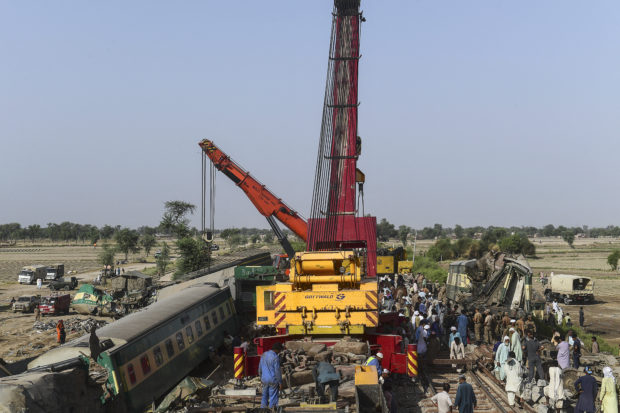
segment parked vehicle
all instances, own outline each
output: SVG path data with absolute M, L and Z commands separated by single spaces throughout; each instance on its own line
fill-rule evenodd
M 548 301 L 550 301 L 555 299 L 564 302 L 565 304 L 569 304 L 574 301 L 583 302 L 594 302 L 594 280 L 588 277 L 583 276 L 560 274 L 556 274 L 551 277 L 548 285 L 544 293 Z
M 34 284 L 37 279 L 45 280 L 47 272 L 46 266 L 40 265 L 34 265 L 30 266 L 23 267 L 21 271 L 18 276 L 18 282 L 21 284 Z
M 54 264 L 52 265 L 47 267 L 47 270 L 45 279 L 49 281 L 52 281 L 60 278 L 64 276 L 64 264 Z
M 18 298 L 13 304 L 12 308 L 13 312 L 21 312 L 25 313 L 30 312 L 34 312 L 34 310 L 39 304 L 40 300 L 40 296 L 36 295 L 26 295 Z
M 64 277 L 50 282 L 48 286 L 51 290 L 72 290 L 77 288 L 78 282 L 76 277 Z
M 71 298 L 69 294 L 64 294 L 62 295 L 54 295 L 42 298 L 40 304 L 38 306 L 42 315 L 49 314 L 57 315 L 58 314 L 68 314 L 71 301 Z

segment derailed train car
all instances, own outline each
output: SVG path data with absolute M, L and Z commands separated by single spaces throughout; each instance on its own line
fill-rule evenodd
M 210 350 L 223 344 L 224 330 L 232 333 L 238 330 L 239 324 L 229 289 L 209 283 L 191 286 L 174 295 L 161 300 L 140 311 L 129 315 L 96 331 L 103 350 L 96 361 L 108 371 L 107 387 L 113 398 L 119 398 L 129 411 L 142 411 L 144 407 L 162 396 L 181 380 L 194 368 L 208 357 Z M 28 368 L 45 368 L 55 364 L 66 363 L 78 358 L 80 352 L 88 353 L 89 337 L 85 336 L 72 342 L 46 353 L 32 362 Z
M 500 310 L 521 310 L 527 313 L 534 313 L 538 316 L 544 302 L 541 298 L 533 296 L 532 287 L 532 270 L 525 257 L 521 256 L 514 257 L 503 253 L 489 253 L 479 260 L 456 261 L 450 264 L 446 292 L 447 299 L 451 302 L 459 303 L 466 307 L 481 306 L 496 308 Z

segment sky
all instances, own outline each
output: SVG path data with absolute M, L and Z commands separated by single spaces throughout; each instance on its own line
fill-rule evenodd
M 166 200 L 184 200 L 200 206 L 201 154 L 198 142 L 207 137 L 304 216 L 309 215 L 324 96 L 333 3 L 327 0 L 299 1 L 84 1 L 2 1 L 0 12 L 0 223 L 42 224 L 65 221 L 135 227 L 159 224 Z M 358 167 L 366 173 L 365 213 L 417 228 L 435 224 L 452 225 L 617 225 L 620 206 L 619 160 L 620 150 L 620 1 L 606 0 L 495 1 L 361 0 L 366 21 L 362 26 L 359 90 L 359 132 L 364 144 Z M 215 227 L 268 227 L 267 222 L 227 177 L 217 174 Z M 191 218 L 194 225 L 200 224 L 199 211 Z

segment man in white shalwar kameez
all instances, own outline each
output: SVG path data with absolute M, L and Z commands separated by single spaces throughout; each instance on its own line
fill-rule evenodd
M 510 331 L 511 335 L 510 342 L 510 350 L 515 353 L 515 358 L 520 364 L 522 361 L 522 345 L 519 333 L 513 328 L 511 327 L 509 331 Z
M 549 368 L 549 374 L 550 378 L 549 385 L 544 387 L 544 394 L 549 400 L 549 406 L 553 408 L 559 408 L 563 405 L 564 395 L 563 383 L 562 374 L 562 369 L 556 365 Z
M 504 364 L 508 358 L 508 354 L 510 351 L 510 338 L 507 336 L 505 336 L 502 344 L 498 346 L 496 353 L 495 360 L 495 366 L 494 371 L 497 378 L 501 380 L 504 380 L 506 376 L 504 369 Z
M 506 376 L 506 382 L 505 389 L 507 393 L 508 402 L 510 406 L 515 406 L 515 397 L 520 397 L 521 386 L 522 378 L 522 370 L 521 363 L 515 359 L 515 353 L 512 351 L 510 351 L 507 359 L 504 365 L 504 369 Z

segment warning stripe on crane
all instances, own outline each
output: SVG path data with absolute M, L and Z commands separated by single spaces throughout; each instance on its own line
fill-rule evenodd
M 286 310 L 285 298 L 285 294 L 280 292 L 275 292 L 274 295 L 274 302 L 275 312 L 277 313 Z
M 276 328 L 285 327 L 280 325 L 284 323 L 286 314 L 284 313 L 275 313 L 275 318 L 274 325 Z
M 370 322 L 372 327 L 373 326 L 378 326 L 378 316 L 375 314 L 370 312 L 366 312 L 366 317 Z
M 378 296 L 377 292 L 371 291 L 370 292 L 366 292 L 366 298 L 367 302 L 366 304 L 366 308 L 371 309 L 376 309 L 379 307 L 377 306 L 378 300 Z M 373 305 L 371 307 L 368 303 L 368 302 Z

